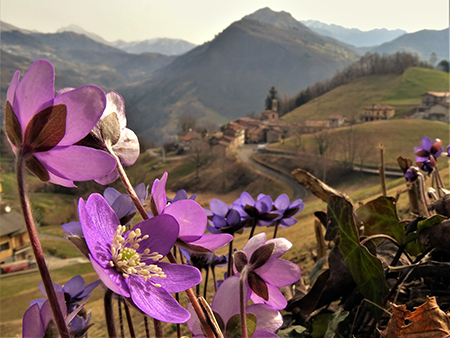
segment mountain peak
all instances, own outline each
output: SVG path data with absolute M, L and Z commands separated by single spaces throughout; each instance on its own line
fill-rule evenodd
M 69 32 L 73 32 L 79 34 L 84 35 L 97 42 L 107 45 L 111 45 L 111 43 L 107 41 L 100 36 L 94 33 L 90 32 L 79 26 L 74 24 L 72 24 L 61 28 L 57 30 L 57 33 Z
M 290 13 L 283 11 L 277 12 L 272 10 L 268 7 L 264 7 L 251 14 L 244 16 L 243 19 L 248 19 L 258 21 L 262 23 L 267 24 L 274 26 L 278 28 L 287 29 L 293 29 L 291 28 L 300 29 L 309 29 L 304 25 L 295 19 Z

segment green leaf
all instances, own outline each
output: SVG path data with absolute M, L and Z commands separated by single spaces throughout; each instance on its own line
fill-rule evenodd
M 340 309 L 334 313 L 331 317 L 327 330 L 324 336 L 324 338 L 336 338 L 336 332 L 338 328 L 339 323 L 340 323 L 345 320 L 349 313 L 348 311 L 344 311 Z
M 20 122 L 14 112 L 13 112 L 11 104 L 7 100 L 5 107 L 5 118 L 4 122 L 5 132 L 8 138 L 13 145 L 18 148 L 21 144 L 22 138 L 22 134 Z
M 364 231 L 366 236 L 369 236 L 379 234 L 383 234 L 391 236 L 399 242 L 403 239 L 405 231 L 403 226 L 400 222 L 396 210 L 396 204 L 395 199 L 391 197 L 382 196 L 369 202 L 357 209 L 356 213 L 364 224 Z
M 381 305 L 383 298 L 388 294 L 388 288 L 386 284 L 382 265 L 379 259 L 371 254 L 366 247 L 360 244 L 358 232 L 354 216 L 352 204 L 343 198 L 338 196 L 330 196 L 328 203 L 327 213 L 329 220 L 339 228 L 341 239 L 339 245 L 339 249 L 342 254 L 354 280 L 363 296 L 375 303 Z M 374 317 L 378 320 L 381 315 L 381 310 L 375 307 L 371 307 Z
M 304 334 L 307 330 L 308 329 L 304 327 L 299 325 L 294 325 L 296 326 L 292 326 L 283 330 L 279 330 L 276 334 L 281 338 L 300 338 L 304 337 Z
M 330 313 L 321 313 L 315 316 L 314 315 L 314 320 L 312 325 L 312 329 L 311 336 L 314 338 L 323 338 L 327 330 L 329 321 L 330 321 L 332 314 Z
M 227 337 L 232 338 L 242 338 L 242 328 L 240 314 L 236 314 L 229 319 L 226 326 L 225 332 Z M 253 314 L 247 313 L 246 316 L 247 329 L 247 333 L 248 337 L 251 337 L 255 331 L 257 317 Z
M 433 227 L 435 225 L 439 224 L 448 218 L 444 216 L 437 214 L 439 215 L 434 215 L 424 220 L 418 222 L 417 232 L 418 234 L 425 229 Z
M 42 152 L 50 150 L 58 144 L 64 136 L 66 131 L 66 106 L 60 103 L 59 105 L 51 106 L 44 109 L 32 117 L 25 130 L 24 137 L 24 145 L 32 147 L 33 152 Z

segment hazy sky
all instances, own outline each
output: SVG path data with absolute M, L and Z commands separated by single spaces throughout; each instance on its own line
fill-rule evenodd
M 362 30 L 368 30 L 376 28 L 401 29 L 412 32 L 424 29 L 443 29 L 449 27 L 449 0 L 275 0 L 271 1 L 257 0 L 157 0 L 0 0 L 1 10 L 1 20 L 21 28 L 46 32 L 54 32 L 59 28 L 73 24 L 79 25 L 86 30 L 97 34 L 109 41 L 121 39 L 127 41 L 141 40 L 159 37 L 178 38 L 199 44 L 210 40 L 233 22 L 264 7 L 269 7 L 275 11 L 287 11 L 297 20 L 313 19 L 327 23 L 333 23 L 349 28 L 358 28 Z

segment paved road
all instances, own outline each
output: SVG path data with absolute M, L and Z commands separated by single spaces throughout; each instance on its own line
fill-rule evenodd
M 290 200 L 301 199 L 305 199 L 309 195 L 309 191 L 299 184 L 291 177 L 283 174 L 268 167 L 262 165 L 254 161 L 252 158 L 256 145 L 245 144 L 247 145 L 242 146 L 238 152 L 239 159 L 244 163 L 249 165 L 253 168 L 257 170 L 286 184 L 292 188 L 294 192 L 294 197 Z

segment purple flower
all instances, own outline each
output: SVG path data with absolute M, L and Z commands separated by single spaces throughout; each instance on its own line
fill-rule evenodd
M 278 288 L 292 284 L 299 280 L 301 273 L 299 267 L 295 264 L 279 258 L 293 245 L 289 241 L 283 238 L 278 238 L 272 239 L 266 242 L 266 233 L 261 233 L 251 238 L 244 246 L 243 250 L 234 254 L 235 271 L 239 274 L 232 276 L 227 279 L 235 278 L 239 279 L 241 273 L 247 274 L 247 283 L 251 300 L 256 304 L 261 303 L 265 303 L 277 309 L 285 309 L 287 301 Z
M 223 255 L 217 256 L 212 252 L 204 253 L 198 252 L 194 252 L 184 248 L 180 248 L 183 255 L 187 260 L 186 264 L 194 266 L 200 270 L 209 268 L 210 266 L 213 270 L 217 266 L 221 267 L 226 266 L 227 260 L 227 256 Z
M 135 206 L 128 194 L 122 194 L 113 188 L 106 188 L 103 194 L 105 199 L 114 211 L 119 219 L 121 224 L 127 226 L 131 224 L 133 218 L 137 211 Z M 71 222 L 62 225 L 63 231 L 69 236 L 73 236 L 84 237 L 82 231 L 80 222 Z M 144 183 L 140 183 L 135 187 L 135 191 L 141 203 L 143 204 L 147 197 L 148 193 L 147 188 Z
M 56 96 L 54 90 L 54 69 L 51 63 L 45 60 L 38 60 L 32 64 L 28 70 L 20 80 L 20 71 L 15 71 L 6 94 L 5 119 L 5 132 L 16 156 L 24 157 L 26 167 L 41 180 L 69 187 L 75 187 L 73 181 L 84 181 L 98 178 L 109 174 L 116 167 L 116 160 L 105 152 L 87 147 L 74 145 L 88 134 L 98 121 L 105 107 L 106 101 L 104 92 L 96 86 L 84 86 Z
M 25 338 L 38 338 L 59 336 L 58 333 L 49 301 L 45 300 L 44 302 L 33 302 L 29 309 L 24 313 L 22 323 L 22 336 Z M 90 326 L 89 323 L 90 317 L 86 320 L 78 315 L 83 308 L 85 303 L 78 307 L 68 314 L 65 301 L 65 293 L 59 290 L 56 294 L 57 300 L 65 320 L 66 325 L 68 325 L 71 336 L 78 337 L 83 337 Z
M 165 191 L 165 187 L 167 179 L 167 172 L 165 172 L 160 180 L 156 179 L 153 184 L 151 194 L 151 206 L 153 215 L 162 215 L 164 214 L 173 216 L 179 224 L 179 232 L 177 244 L 181 246 L 186 246 L 193 251 L 197 246 L 212 251 L 225 245 L 234 238 L 228 234 L 205 235 L 207 221 L 207 217 L 205 211 L 196 201 L 183 199 L 167 205 L 167 200 Z
M 92 294 L 92 292 L 97 286 L 100 282 L 96 281 L 86 286 L 83 277 L 78 275 L 69 280 L 64 286 L 62 286 L 56 283 L 52 283 L 56 293 L 57 292 L 63 292 L 65 299 L 67 308 L 67 312 L 71 312 L 82 302 L 88 299 Z M 46 301 L 46 298 L 40 298 L 42 299 L 37 299 L 31 302 L 30 305 L 31 306 L 36 303 L 40 306 Z M 40 290 L 44 297 L 48 297 L 47 296 L 42 280 L 39 284 Z
M 226 331 L 229 320 L 234 316 L 239 315 L 240 311 L 239 288 L 239 278 L 227 278 L 219 288 L 214 297 L 211 306 L 220 328 L 227 337 Z M 266 338 L 279 337 L 274 332 L 282 325 L 283 319 L 280 313 L 275 309 L 270 306 L 263 304 L 254 304 L 246 307 L 246 313 L 253 314 L 256 316 L 256 327 L 252 337 Z M 204 337 L 200 324 L 196 316 L 192 315 L 189 321 L 187 322 L 188 326 L 195 338 L 200 337 Z M 188 309 L 192 314 L 194 313 L 191 305 L 189 303 Z
M 300 198 L 290 203 L 289 198 L 287 194 L 282 194 L 274 202 L 273 206 L 278 212 L 282 213 L 282 218 L 278 220 L 280 228 L 281 227 L 287 228 L 293 225 L 298 221 L 293 217 L 299 214 L 304 209 L 305 205 Z
M 186 199 L 195 200 L 197 196 L 196 194 L 190 195 L 192 196 L 188 198 L 187 193 L 184 189 L 182 189 L 178 191 L 173 199 L 171 199 L 167 197 L 167 201 L 170 203 L 173 203 L 180 200 Z
M 416 166 L 420 168 L 422 170 L 430 174 L 433 170 L 437 163 L 433 155 L 428 158 L 416 157 Z
M 437 161 L 437 159 L 441 154 L 443 150 L 442 143 L 443 142 L 439 139 L 434 140 L 436 141 L 432 141 L 428 136 L 424 136 L 422 139 L 422 146 L 420 147 L 415 147 L 414 149 L 416 156 L 424 158 L 429 158 L 427 157 L 433 156 Z
M 419 172 L 419 168 L 414 166 L 412 166 L 408 168 L 408 169 L 405 173 L 405 175 L 404 175 L 408 182 L 413 182 L 417 179 Z
M 189 318 L 189 313 L 179 305 L 170 293 L 180 292 L 198 284 L 201 280 L 200 271 L 190 266 L 165 263 L 159 262 L 172 248 L 178 236 L 179 226 L 177 222 L 172 216 L 164 214 L 138 223 L 132 230 L 125 232 L 125 227 L 121 225 L 117 216 L 101 195 L 97 194 L 92 194 L 85 203 L 81 198 L 78 209 L 84 236 L 90 252 L 90 259 L 93 266 L 103 283 L 112 291 L 131 300 L 142 312 L 158 320 L 174 323 L 183 323 Z
M 241 219 L 246 220 L 248 224 L 245 225 L 245 227 L 252 227 L 253 225 L 262 226 L 268 226 L 282 217 L 281 213 L 277 211 L 273 211 L 273 203 L 271 197 L 267 195 L 261 194 L 258 197 L 256 203 L 248 192 L 243 192 L 240 197 L 233 203 L 231 207 L 239 212 Z
M 228 207 L 226 203 L 217 199 L 212 199 L 210 203 L 210 212 L 213 219 L 209 222 L 211 226 L 207 227 L 209 231 L 214 234 L 224 233 L 233 234 L 238 231 L 242 229 L 245 223 L 241 223 L 241 217 L 238 211 L 234 209 Z

